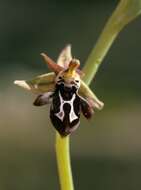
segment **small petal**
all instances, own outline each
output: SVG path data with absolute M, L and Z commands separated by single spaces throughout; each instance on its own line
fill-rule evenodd
M 44 58 L 45 62 L 46 64 L 47 62 L 48 67 L 54 72 L 57 74 L 61 71 L 65 69 L 59 65 L 56 64 L 55 61 L 54 61 L 44 53 L 41 53 L 41 56 Z
M 61 66 L 66 69 L 67 69 L 69 64 L 72 59 L 71 49 L 71 45 L 67 45 L 62 51 L 59 56 L 58 61 L 57 59 L 57 64 Z

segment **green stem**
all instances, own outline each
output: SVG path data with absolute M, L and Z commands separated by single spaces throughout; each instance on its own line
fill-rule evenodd
M 56 149 L 57 163 L 59 175 L 60 184 L 61 188 L 61 190 L 72 190 L 74 189 L 73 184 L 72 174 L 71 167 L 70 158 L 69 141 L 69 136 L 65 137 L 61 137 L 58 133 L 57 131 L 56 134 Z

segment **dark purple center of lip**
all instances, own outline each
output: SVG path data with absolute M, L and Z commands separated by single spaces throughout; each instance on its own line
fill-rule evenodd
M 72 90 L 72 87 L 70 87 L 64 86 L 64 91 L 68 92 Z

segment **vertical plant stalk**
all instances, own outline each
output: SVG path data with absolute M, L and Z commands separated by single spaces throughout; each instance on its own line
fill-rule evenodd
M 74 190 L 73 183 L 72 173 L 71 169 L 70 152 L 69 140 L 70 140 L 69 136 L 65 137 L 61 137 L 59 133 L 57 131 L 56 134 L 56 149 L 57 163 L 59 174 L 59 178 L 61 189 L 62 190 Z
M 87 60 L 83 70 L 85 74 L 84 81 L 88 86 L 94 77 L 100 65 L 112 44 L 119 33 L 128 23 L 138 16 L 141 12 L 141 0 L 121 0 L 112 15 L 109 19 L 95 46 L 90 54 L 90 55 Z M 70 157 L 69 136 L 67 137 L 62 138 L 57 132 L 56 135 L 56 149 L 57 163 L 58 167 L 61 190 L 74 190 L 73 183 L 71 168 Z

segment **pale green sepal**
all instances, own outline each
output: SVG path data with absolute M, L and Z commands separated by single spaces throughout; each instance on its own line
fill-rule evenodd
M 38 94 L 47 92 L 52 91 L 54 91 L 55 85 L 54 80 L 56 75 L 53 73 L 49 73 L 41 75 L 40 75 L 35 78 L 31 80 L 26 80 L 16 81 L 13 83 L 27 90 L 33 92 L 31 93 L 36 93 Z
M 85 82 L 81 80 L 81 85 L 79 90 L 79 94 L 86 99 L 91 99 L 95 102 L 94 103 L 95 106 L 93 106 L 99 110 L 101 110 L 103 108 L 104 104 L 103 102 L 99 100 L 93 92 Z

